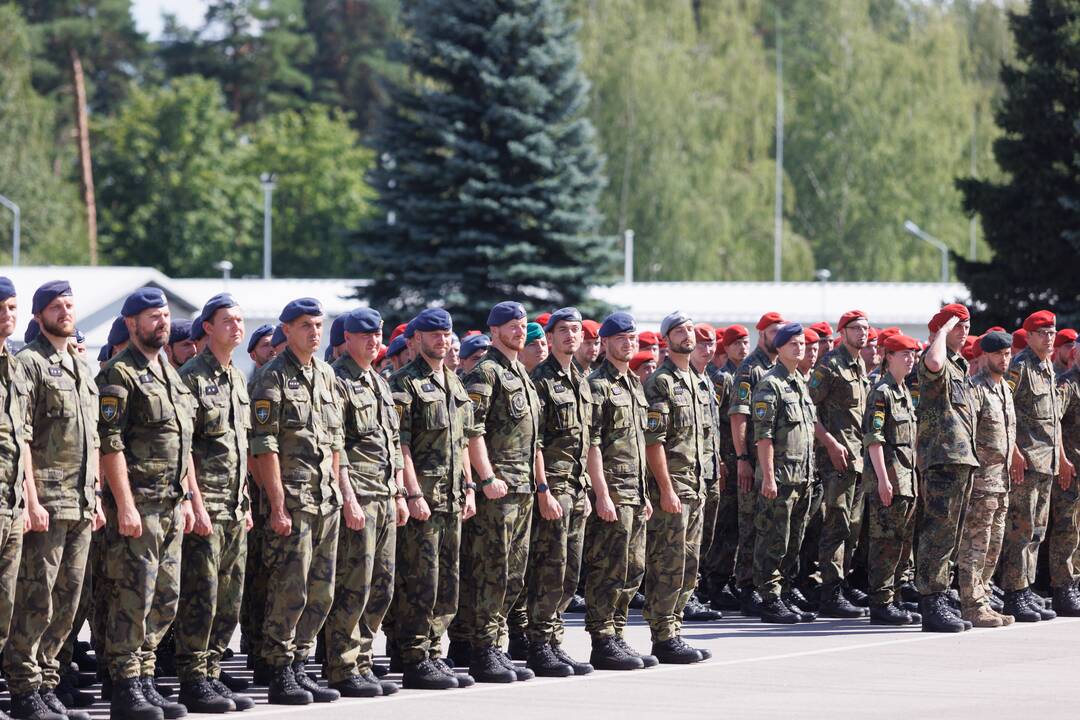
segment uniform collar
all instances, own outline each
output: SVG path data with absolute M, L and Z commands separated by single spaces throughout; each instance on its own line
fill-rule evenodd
M 210 349 L 208 344 L 199 354 L 198 356 L 206 365 L 213 375 L 227 374 L 227 370 L 220 363 Z
M 564 376 L 569 379 L 573 379 L 576 374 L 581 372 L 576 365 L 574 360 L 572 359 L 568 368 L 565 371 L 554 356 L 555 355 L 549 353 L 548 357 L 541 364 L 541 366 L 549 366 L 557 375 Z
M 28 345 L 29 349 L 35 350 L 50 362 L 56 364 L 60 363 L 63 357 L 62 352 L 56 349 L 54 345 L 41 333 Z

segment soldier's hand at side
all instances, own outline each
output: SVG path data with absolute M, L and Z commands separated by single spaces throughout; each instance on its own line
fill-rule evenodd
M 286 510 L 282 509 L 278 511 L 271 511 L 270 518 L 270 525 L 272 530 L 278 535 L 284 537 L 291 534 L 292 526 L 292 522 L 290 514 Z
M 893 497 L 893 491 L 891 483 L 890 481 L 878 482 L 878 490 L 879 498 L 883 506 L 886 507 L 890 507 Z
M 461 513 L 461 518 L 463 522 L 475 516 L 476 512 L 476 506 L 475 493 L 471 491 L 466 493 Z
M 127 507 L 118 509 L 119 532 L 121 536 L 136 538 L 141 537 L 142 531 L 141 517 L 136 507 L 133 505 Z
M 420 496 L 408 500 L 408 506 L 411 518 L 421 522 L 428 520 L 431 514 L 429 507 L 424 497 Z
M 754 476 L 753 467 L 749 461 L 743 460 L 738 460 L 737 465 L 737 471 L 738 489 L 743 492 L 748 492 L 752 489 Z
M 1021 452 L 1018 448 L 1014 447 L 1012 465 L 1010 469 L 1010 476 L 1014 484 L 1019 485 L 1023 485 L 1024 481 L 1024 476 L 1027 464 L 1026 460 Z
M 552 495 L 550 491 L 538 494 L 538 502 L 539 510 L 543 519 L 548 521 L 557 520 L 561 518 L 563 514 L 561 505 Z
M 495 478 L 492 482 L 483 488 L 484 495 L 490 500 L 498 499 L 503 497 L 508 493 L 508 488 L 505 482 Z
M 617 518 L 617 513 L 614 504 L 609 495 L 597 496 L 596 505 L 597 516 L 602 520 L 606 522 L 614 522 Z
M 32 506 L 28 505 L 26 519 L 26 530 L 33 532 L 40 532 L 47 531 L 49 527 L 49 513 L 41 504 L 36 503 Z
M 728 473 L 728 469 L 725 463 L 718 461 L 718 467 L 717 488 L 719 492 L 725 492 L 727 485 Z
M 1066 491 L 1071 485 L 1075 478 L 1076 470 L 1074 464 L 1064 458 L 1062 458 L 1060 474 L 1058 478 L 1061 489 Z
M 587 494 L 584 499 L 584 504 L 583 519 L 587 519 L 591 515 L 592 511 L 592 505 Z
M 827 452 L 834 468 L 840 472 L 847 471 L 849 464 L 849 454 L 847 449 L 837 441 L 833 440 L 831 444 L 827 445 Z
M 661 493 L 660 504 L 661 510 L 668 513 L 676 514 L 681 513 L 682 508 L 680 500 L 674 490 L 669 490 Z
M 190 533 L 194 530 L 196 523 L 196 518 L 190 502 L 183 502 L 181 505 L 181 515 L 184 534 Z
M 762 484 L 761 493 L 765 498 L 772 499 L 776 497 L 778 493 L 778 488 L 774 478 L 770 476 L 764 478 Z
M 396 525 L 399 527 L 404 526 L 407 522 L 410 516 L 407 504 L 403 497 L 397 497 L 395 503 Z
M 92 523 L 92 532 L 96 532 L 106 525 L 106 517 L 102 508 L 100 498 L 96 505 L 94 517 Z
M 199 507 L 198 509 L 192 508 L 193 523 L 192 530 L 195 534 L 201 537 L 206 537 L 210 535 L 212 531 L 212 524 L 208 513 L 204 507 Z
M 346 526 L 349 530 L 358 531 L 363 530 L 365 525 L 365 516 L 359 504 L 356 500 L 351 500 L 345 503 L 342 510 Z
M 646 521 L 650 520 L 653 514 L 653 506 L 651 502 L 652 501 L 645 497 L 645 517 Z
M 253 526 L 253 517 L 251 511 L 246 511 L 244 520 L 245 526 L 245 532 L 249 532 Z

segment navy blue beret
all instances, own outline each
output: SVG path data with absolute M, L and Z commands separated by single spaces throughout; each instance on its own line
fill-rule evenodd
M 167 303 L 164 293 L 159 288 L 143 287 L 130 294 L 125 301 L 121 310 L 121 314 L 125 317 L 131 317 L 136 315 L 147 309 L 160 308 L 165 307 Z
M 274 330 L 271 340 L 271 345 L 275 347 L 285 343 L 287 340 L 282 327 L 280 324 Z
M 334 346 L 328 345 L 324 351 L 324 361 L 328 363 L 333 360 L 333 356 Z
M 405 329 L 401 334 L 408 340 L 413 338 L 416 327 L 416 318 L 414 317 L 407 323 Z
M 551 314 L 545 327 L 545 331 L 550 332 L 554 329 L 557 323 L 561 321 L 574 322 L 582 323 L 582 316 L 576 307 L 565 307 L 557 310 Z
M 466 359 L 478 352 L 489 348 L 491 343 L 490 338 L 486 335 L 481 334 L 468 336 L 462 341 L 459 356 L 462 359 Z
M 253 352 L 256 346 L 262 338 L 272 334 L 274 331 L 274 327 L 268 324 L 263 324 L 256 329 L 251 335 L 247 347 L 248 354 L 249 353 Z
M 316 298 L 304 297 L 292 301 L 285 306 L 279 317 L 279 321 L 285 323 L 290 322 L 302 316 L 322 316 L 323 312 L 321 304 Z
M 36 290 L 33 297 L 32 306 L 32 314 L 38 314 L 53 301 L 56 297 L 67 296 L 71 296 L 72 292 L 70 284 L 65 280 L 56 280 L 45 283 Z
M 29 344 L 40 334 L 40 327 L 37 321 L 33 319 L 31 319 L 24 334 L 24 343 Z
M 185 319 L 178 319 L 172 322 L 170 329 L 169 345 L 188 340 L 192 327 L 193 321 Z
M 335 347 L 345 343 L 345 323 L 346 315 L 340 315 L 333 320 L 331 325 L 329 339 L 329 347 Z
M 204 306 L 201 315 L 207 322 L 212 322 L 214 313 L 218 310 L 228 308 L 237 307 L 239 304 L 231 294 L 227 293 L 219 293 L 208 300 Z
M 1012 335 L 1002 331 L 994 331 L 986 333 L 979 341 L 981 350 L 985 353 L 991 353 L 1000 351 L 1012 347 Z
M 16 295 L 16 293 L 14 285 L 10 279 L 6 277 L 0 277 L 0 301 L 5 300 Z
M 359 308 L 352 311 L 344 316 L 344 332 L 353 333 L 363 333 L 367 334 L 381 332 L 383 324 L 383 320 L 379 312 L 372 308 Z
M 661 324 L 661 335 L 666 336 L 672 328 L 692 321 L 691 318 L 680 310 L 676 310 L 664 318 Z
M 106 362 L 110 357 L 112 349 L 112 345 L 106 345 L 101 348 L 97 357 L 97 361 L 100 363 Z
M 206 334 L 203 325 L 203 315 L 201 314 L 193 320 L 192 319 L 189 329 L 188 339 L 195 342 L 201 340 Z
M 116 346 L 129 340 L 129 334 L 123 315 L 115 319 L 110 329 L 107 341 L 110 346 Z
M 386 357 L 389 358 L 393 357 L 401 353 L 406 347 L 406 341 L 403 335 L 401 335 L 394 339 L 387 348 Z
M 427 308 L 422 311 L 413 319 L 412 324 L 415 329 L 423 332 L 442 331 L 452 331 L 452 319 L 449 313 L 443 308 Z
M 512 301 L 505 301 L 497 304 L 492 308 L 487 319 L 487 325 L 490 327 L 500 326 L 513 320 L 521 319 L 526 317 L 526 312 L 524 306 L 520 303 Z
M 600 327 L 598 334 L 601 338 L 604 338 L 623 333 L 632 333 L 637 331 L 635 320 L 631 314 L 623 311 L 617 311 L 605 318 Z
M 85 334 L 79 329 L 76 327 L 74 336 L 77 344 L 84 344 L 86 340 Z
M 802 325 L 796 322 L 782 324 L 774 337 L 773 343 L 775 348 L 780 348 L 795 337 L 804 335 L 804 329 Z

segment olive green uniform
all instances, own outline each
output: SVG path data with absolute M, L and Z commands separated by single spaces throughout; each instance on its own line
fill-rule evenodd
M 707 525 L 703 530 L 702 553 L 702 575 L 706 579 L 710 593 L 714 594 L 733 577 L 738 541 L 738 495 L 736 454 L 731 433 L 730 418 L 727 412 L 734 388 L 734 375 L 737 368 L 730 361 L 722 368 L 716 368 L 711 364 L 706 367 L 713 384 L 717 413 L 717 475 L 719 479 L 721 465 L 726 469 L 726 480 L 722 489 L 719 482 L 715 483 L 716 509 L 711 534 Z
M 250 512 L 252 516 L 252 526 L 247 535 L 247 550 L 245 560 L 244 584 L 241 602 L 240 618 L 242 650 L 248 653 L 249 661 L 261 657 L 262 630 L 265 617 L 267 573 L 264 560 L 269 508 L 264 492 L 256 484 L 250 468 L 247 480 Z M 251 397 L 260 369 L 253 370 L 247 382 L 248 397 Z M 249 445 L 251 435 L 249 429 Z
M 1080 542 L 1080 503 L 1078 499 L 1078 480 L 1074 479 L 1068 490 L 1058 492 L 1061 499 L 1052 509 L 1052 513 L 1063 521 L 1053 523 L 1050 535 L 1050 551 L 1053 558 L 1052 567 L 1057 569 L 1058 576 L 1051 581 L 1056 585 L 1080 581 L 1080 558 L 1077 553 Z M 1058 391 L 1061 404 L 1061 419 L 1062 440 L 1066 457 L 1075 467 L 1080 468 L 1080 366 L 1075 366 L 1061 374 L 1058 380 Z
M 19 362 L 8 350 L 4 343 L 0 343 L 0 651 L 8 639 L 16 592 L 16 580 L 19 572 L 23 538 L 23 486 L 25 467 L 24 448 L 32 433 L 32 427 L 28 425 L 26 408 L 30 388 Z

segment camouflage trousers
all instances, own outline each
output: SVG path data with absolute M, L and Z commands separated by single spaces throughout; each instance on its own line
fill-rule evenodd
M 1053 477 L 1048 474 L 1026 471 L 1022 485 L 1014 483 L 1009 492 L 1009 502 L 1000 562 L 1000 585 L 1006 591 L 1015 591 L 1024 589 L 1035 583 L 1036 565 L 1040 545 L 1046 537 Z
M 112 591 L 106 563 L 109 531 L 106 527 L 93 534 L 88 562 L 91 574 L 89 612 L 88 618 L 90 627 L 92 644 L 98 661 L 106 657 L 105 650 L 108 621 L 109 605 Z M 107 519 L 111 516 L 106 512 Z
M 105 570 L 108 577 L 108 598 L 101 598 L 106 604 L 105 653 L 113 682 L 141 676 L 153 676 L 157 648 L 176 616 L 180 585 L 180 570 L 183 523 L 180 503 L 143 503 L 138 508 L 142 522 L 142 533 L 138 538 L 119 535 L 116 508 L 110 503 L 106 504 Z
M 808 483 L 798 484 L 778 484 L 776 497 L 770 499 L 759 493 L 757 497 L 756 532 L 754 551 L 754 585 L 765 601 L 779 597 L 782 591 L 790 586 L 794 579 L 794 572 L 798 566 L 799 543 L 802 539 L 800 529 L 804 529 L 810 502 L 810 487 Z
M 441 655 L 441 639 L 458 611 L 460 558 L 462 527 L 459 511 L 434 511 L 427 521 L 410 520 L 397 530 L 395 589 L 393 598 L 394 638 L 398 644 L 403 662 L 408 664 L 420 662 L 426 657 L 437 658 Z
M 896 592 L 901 583 L 905 567 L 904 558 L 910 555 L 913 541 L 917 498 L 893 495 L 891 503 L 887 508 L 881 503 L 875 480 L 866 483 L 866 503 L 868 510 L 868 556 L 867 560 L 868 586 L 871 604 L 880 607 L 891 604 L 896 598 Z
M 528 633 L 532 641 L 562 644 L 564 633 L 563 613 L 576 591 L 581 564 L 586 520 L 585 516 L 586 496 L 584 489 L 565 488 L 550 491 L 562 509 L 562 518 L 555 520 L 546 520 L 541 517 L 538 505 L 534 505 L 527 581 Z
M 91 538 L 88 542 L 88 551 L 84 571 L 82 586 L 72 623 L 71 629 L 56 657 L 59 667 L 66 668 L 73 662 L 78 637 L 83 625 L 89 619 L 92 608 L 93 576 L 93 566 L 94 549 L 98 544 L 97 538 L 103 535 L 103 532 L 91 533 Z M 95 642 L 91 633 L 91 643 Z
M 585 628 L 594 639 L 622 634 L 627 621 L 629 603 L 640 586 L 645 573 L 646 535 L 645 506 L 641 505 L 615 505 L 616 519 L 611 522 L 604 521 L 594 512 L 587 518 L 583 550 L 583 562 L 586 569 L 585 598 L 586 603 Z
M 0 652 L 4 649 L 8 638 L 16 594 L 17 577 L 19 573 L 24 533 L 23 534 L 24 521 L 22 515 L 0 517 Z
M 55 688 L 60 678 L 60 664 L 57 658 L 70 633 L 82 591 L 92 532 L 90 520 L 51 520 L 46 531 L 24 533 L 22 553 L 8 644 L 4 653 L 4 669 L 12 694 L 28 694 L 42 688 Z
M 253 657 L 260 657 L 261 653 L 262 630 L 265 619 L 267 576 L 265 561 L 266 534 L 270 532 L 267 526 L 267 516 L 264 508 L 260 506 L 261 492 L 251 481 L 249 487 L 252 509 L 253 526 L 247 535 L 247 551 L 245 561 L 245 572 L 240 614 L 240 624 L 246 652 Z
M 734 571 L 736 584 L 739 588 L 754 586 L 754 557 L 757 527 L 756 518 L 758 504 L 757 500 L 759 493 L 756 480 L 749 491 L 737 490 L 738 543 Z
M 972 489 L 972 467 L 963 465 L 934 465 L 920 474 L 920 503 L 921 513 L 917 528 L 916 583 L 919 594 L 926 595 L 946 592 L 950 588 L 951 566 L 957 550 L 964 524 L 964 518 Z
M 649 624 L 653 643 L 661 642 L 680 636 L 683 610 L 696 585 L 702 529 L 702 500 L 681 498 L 681 513 L 664 512 L 660 507 L 659 496 L 653 499 L 654 511 L 646 526 L 646 565 L 643 618 Z
M 181 586 L 175 630 L 177 675 L 182 682 L 193 682 L 201 679 L 219 677 L 221 660 L 238 622 L 245 574 L 247 533 L 244 520 L 216 519 L 211 523 L 211 532 L 206 538 L 193 533 L 184 536 L 181 569 Z
M 1078 493 L 1078 481 L 1074 479 L 1069 488 L 1063 491 L 1055 479 L 1052 485 L 1050 504 L 1050 525 L 1048 533 L 1049 551 L 1049 567 L 1052 587 L 1059 588 L 1075 585 L 1080 578 L 1080 568 L 1076 564 L 1074 558 L 1080 542 L 1080 493 Z
M 862 528 L 863 496 L 861 489 L 861 474 L 849 468 L 843 471 L 837 470 L 827 458 L 821 469 L 823 496 L 822 503 L 824 510 L 819 543 L 818 563 L 823 593 L 843 582 L 851 568 L 851 559 L 854 554 Z
M 288 536 L 281 536 L 267 528 L 265 551 L 267 578 L 268 593 L 263 630 L 262 659 L 271 668 L 280 668 L 299 660 L 306 660 L 329 612 L 333 600 L 340 510 L 335 510 L 327 514 L 316 514 L 299 511 L 291 513 L 292 529 Z
M 476 515 L 466 524 L 463 532 L 462 553 L 470 569 L 470 577 L 463 576 L 458 616 L 463 620 L 462 628 L 475 648 L 497 645 L 509 613 L 523 591 L 528 558 L 533 499 L 532 493 L 511 493 L 493 501 L 479 493 L 476 500 Z
M 969 501 L 957 558 L 957 576 L 962 609 L 966 611 L 973 611 L 981 606 L 989 606 L 989 585 L 997 566 L 1003 539 L 1010 495 L 1006 492 L 988 492 L 973 490 Z
M 364 528 L 358 531 L 351 530 L 342 523 L 339 531 L 334 600 L 324 628 L 326 647 L 326 676 L 330 683 L 342 682 L 351 676 L 360 675 L 371 670 L 373 641 L 393 597 L 397 532 L 395 502 L 393 498 L 361 500 L 365 521 Z
M 816 478 L 811 484 L 811 497 L 803 540 L 799 553 L 799 564 L 796 576 L 796 585 L 800 587 L 809 587 L 820 584 L 820 574 L 818 564 L 821 534 L 824 522 L 823 484 Z
M 717 485 L 715 515 L 711 534 L 708 528 L 703 526 L 702 555 L 702 575 L 707 579 L 710 590 L 717 590 L 734 576 L 739 539 L 739 496 L 736 482 L 732 479 L 728 479 L 724 490 L 719 490 Z

